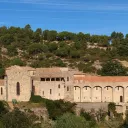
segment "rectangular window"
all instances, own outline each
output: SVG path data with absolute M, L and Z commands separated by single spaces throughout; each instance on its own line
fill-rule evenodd
M 50 94 L 52 94 L 52 89 L 50 89 Z
M 69 81 L 69 77 L 67 77 L 67 81 Z
M 67 85 L 67 91 L 69 91 L 69 87 Z
M 60 88 L 60 84 L 59 83 L 58 88 Z
M 60 78 L 56 78 L 56 81 L 60 81 Z
M 45 81 L 45 78 L 41 78 L 41 81 Z
M 55 78 L 51 78 L 51 81 L 55 81 Z
M 46 81 L 50 81 L 50 78 L 46 78 Z
M 42 93 L 44 97 L 44 90 Z

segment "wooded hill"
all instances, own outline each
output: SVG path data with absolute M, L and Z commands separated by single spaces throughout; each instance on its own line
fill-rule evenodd
M 128 60 L 128 34 L 124 35 L 120 32 L 112 32 L 111 36 L 103 35 L 95 35 L 85 34 L 81 32 L 77 33 L 67 32 L 68 31 L 59 32 L 52 30 L 42 30 L 41 28 L 37 28 L 34 32 L 29 24 L 23 28 L 17 27 L 11 27 L 7 28 L 6 26 L 0 27 L 0 76 L 2 77 L 4 73 L 4 69 L 12 65 L 18 65 L 23 66 L 27 65 L 35 68 L 40 67 L 55 67 L 55 66 L 76 68 L 86 73 L 93 73 L 103 75 L 127 75 L 127 68 L 123 67 L 119 61 L 122 60 Z M 102 66 L 110 70 L 110 72 L 105 70 L 104 73 Z M 113 67 L 116 69 L 112 72 Z M 117 69 L 121 69 L 118 72 Z M 110 74 L 106 74 L 107 71 Z

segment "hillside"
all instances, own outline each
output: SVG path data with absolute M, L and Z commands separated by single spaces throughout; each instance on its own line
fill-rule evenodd
M 12 27 L 14 26 L 7 28 L 6 26 L 0 27 L 0 76 L 2 77 L 4 73 L 4 69 L 12 65 L 18 65 L 23 66 L 27 65 L 33 67 L 53 67 L 57 66 L 64 67 L 70 67 L 84 72 L 85 73 L 97 74 L 101 69 L 103 64 L 109 61 L 115 61 L 115 60 L 127 67 L 128 55 L 128 37 L 127 33 L 124 37 L 123 33 L 117 32 L 112 32 L 111 36 L 103 35 L 95 35 L 85 34 L 81 32 L 79 33 L 74 33 L 65 31 L 61 32 L 58 33 L 57 31 L 53 30 L 44 30 L 44 31 L 40 28 L 34 31 L 32 30 L 30 25 L 26 25 L 24 28 L 16 27 Z

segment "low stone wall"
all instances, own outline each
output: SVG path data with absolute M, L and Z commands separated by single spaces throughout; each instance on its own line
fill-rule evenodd
M 110 103 L 96 103 L 92 102 L 94 103 L 77 103 L 76 109 L 77 108 L 79 110 L 83 108 L 84 110 L 89 111 L 92 109 L 96 110 L 96 111 L 100 109 L 103 109 L 104 111 L 108 111 L 108 104 Z

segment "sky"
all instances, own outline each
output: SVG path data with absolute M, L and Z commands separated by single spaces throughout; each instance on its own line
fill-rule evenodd
M 93 34 L 104 35 L 110 35 L 113 31 L 120 32 L 124 33 L 124 34 L 128 33 L 128 0 L 0 0 L 0 26 L 4 26 L 6 25 L 7 27 L 14 26 L 23 27 L 27 24 L 30 24 L 33 30 L 35 30 L 38 28 L 42 28 L 42 30 L 48 29 L 51 30 L 56 30 L 59 32 L 64 31 L 68 31 L 77 33 L 80 32 Z

